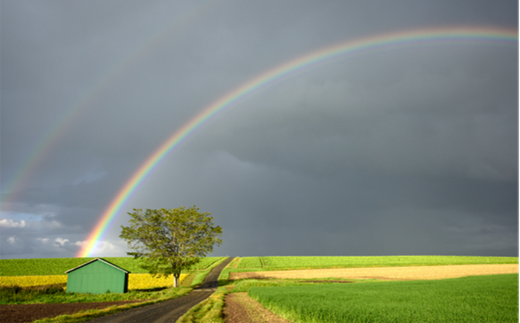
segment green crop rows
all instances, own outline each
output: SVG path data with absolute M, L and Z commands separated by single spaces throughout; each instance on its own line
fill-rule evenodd
M 240 261 L 237 266 L 237 268 L 262 268 L 262 265 L 260 261 L 260 257 L 242 257 L 240 260 Z
M 51 275 L 64 275 L 65 270 L 66 271 L 96 258 L 46 258 L 36 259 L 16 259 L 0 260 L 0 276 L 28 276 Z M 139 266 L 139 261 L 129 257 L 102 257 L 106 260 L 133 273 L 148 273 Z M 199 263 L 193 266 L 190 270 L 203 270 L 224 257 L 207 257 L 201 259 Z
M 243 257 L 238 264 L 237 269 L 250 269 L 273 270 L 296 269 L 329 268 L 370 267 L 400 266 L 443 265 L 484 264 L 518 264 L 518 257 L 484 257 L 462 256 L 371 256 L 361 257 L 353 256 L 321 257 L 302 257 Z
M 518 322 L 518 274 L 508 274 L 504 275 L 478 276 L 432 281 L 403 281 L 350 284 L 321 284 L 309 286 L 269 287 L 254 287 L 249 289 L 248 294 L 273 312 L 292 321 L 303 322 Z

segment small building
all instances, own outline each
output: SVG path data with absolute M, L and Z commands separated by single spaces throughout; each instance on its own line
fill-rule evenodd
M 128 290 L 128 275 L 130 272 L 111 263 L 101 258 L 97 258 L 74 268 L 69 270 L 64 273 L 68 274 L 67 281 L 67 292 L 86 293 L 98 294 L 110 292 L 113 293 L 126 293 Z

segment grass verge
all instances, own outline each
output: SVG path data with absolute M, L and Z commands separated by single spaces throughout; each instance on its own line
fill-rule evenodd
M 176 321 L 176 323 L 192 323 L 197 322 L 220 323 L 224 323 L 224 319 L 222 317 L 222 312 L 224 304 L 224 298 L 228 291 L 225 287 L 219 287 L 216 292 L 212 294 L 209 298 L 201 302 L 193 307 Z
M 126 293 L 111 293 L 101 294 L 79 293 L 66 293 L 62 284 L 48 286 L 36 287 L 27 287 L 23 288 L 18 286 L 0 287 L 0 304 L 4 305 L 9 304 L 30 304 L 69 303 L 107 302 L 116 301 L 144 300 L 157 299 L 168 299 L 179 294 L 184 295 L 193 289 L 185 286 L 178 289 L 168 288 L 158 288 L 138 290 L 132 290 Z

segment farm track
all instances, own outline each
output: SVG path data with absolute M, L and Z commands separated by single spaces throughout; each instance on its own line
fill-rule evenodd
M 304 279 L 327 278 L 362 279 L 403 280 L 419 280 L 440 279 L 453 278 L 477 275 L 485 275 L 519 273 L 519 264 L 490 264 L 488 265 L 460 265 L 438 266 L 419 266 L 397 267 L 346 268 L 328 269 L 293 270 L 277 271 L 241 272 L 230 273 L 230 280 L 247 279 Z
M 114 314 L 101 317 L 88 321 L 94 323 L 119 323 L 117 322 L 134 323 L 174 322 L 181 316 L 192 307 L 209 297 L 215 290 L 218 284 L 218 278 L 222 269 L 234 258 L 229 258 L 213 269 L 206 277 L 202 285 L 187 295 L 170 300 L 150 305 L 127 310 Z M 67 314 L 71 314 L 76 313 L 82 310 L 97 309 L 101 309 L 116 305 L 120 305 L 132 303 L 136 303 L 136 301 L 122 301 L 120 302 L 78 303 L 68 304 L 34 304 L 12 305 L 1 305 L 0 308 L 1 313 L 0 318 L 0 322 L 18 323 L 19 322 L 31 322 L 35 320 Z
M 223 310 L 224 319 L 226 323 L 262 323 L 266 322 L 273 323 L 291 323 L 291 322 L 280 317 L 265 308 L 258 302 L 247 295 L 244 291 L 243 293 L 232 293 L 225 296 L 225 306 Z

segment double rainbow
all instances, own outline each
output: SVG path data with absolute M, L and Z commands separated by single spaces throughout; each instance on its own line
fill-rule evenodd
M 457 44 L 464 43 L 503 43 L 517 46 L 518 40 L 518 31 L 514 29 L 506 29 L 486 27 L 447 27 L 439 28 L 416 30 L 383 34 L 337 44 L 305 55 L 280 65 L 248 81 L 215 101 L 174 133 L 156 149 L 127 181 L 114 198 L 106 209 L 83 245 L 77 256 L 84 257 L 92 256 L 96 249 L 97 244 L 102 238 L 124 204 L 150 172 L 175 148 L 193 132 L 208 122 L 220 112 L 253 92 L 257 91 L 290 74 L 337 57 L 395 46 L 401 46 L 409 44 L 438 43 L 436 42 Z

